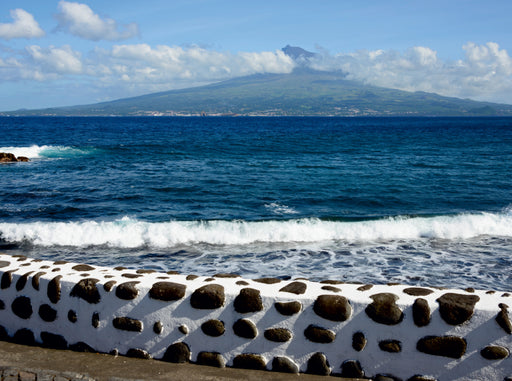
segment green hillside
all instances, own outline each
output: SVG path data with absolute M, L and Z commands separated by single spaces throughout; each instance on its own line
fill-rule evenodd
M 34 110 L 24 110 L 3 113 L 3 115 L 51 115 L 76 116 L 112 115 L 119 116 L 144 115 L 266 115 L 287 116 L 291 115 L 304 116 L 384 116 L 388 115 L 435 116 L 512 115 L 512 105 L 497 104 L 440 96 L 432 93 L 403 91 L 367 85 L 345 79 L 344 73 L 315 71 L 308 69 L 298 69 L 290 74 L 262 74 L 243 77 L 205 86 L 169 91 L 90 105 Z

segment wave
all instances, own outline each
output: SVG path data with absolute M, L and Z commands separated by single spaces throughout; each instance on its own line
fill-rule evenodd
M 0 152 L 4 152 L 13 153 L 16 157 L 20 156 L 24 156 L 30 159 L 53 158 L 66 158 L 85 155 L 91 153 L 91 149 L 80 149 L 75 147 L 65 146 L 41 145 L 43 146 L 35 145 L 30 146 L 18 147 L 10 146 L 12 147 L 0 147 Z
M 0 223 L 0 240 L 9 243 L 29 243 L 42 246 L 71 246 L 82 247 L 102 245 L 124 248 L 134 248 L 147 246 L 162 248 L 196 244 L 229 245 L 246 245 L 256 243 L 308 243 L 330 241 L 346 241 L 351 242 L 428 239 L 467 239 L 484 235 L 489 236 L 512 237 L 512 212 L 506 211 L 502 213 L 461 214 L 452 216 L 422 217 L 393 217 L 376 220 L 354 221 L 328 221 L 314 218 L 279 221 L 220 221 L 187 221 L 147 222 L 125 217 L 115 221 Z

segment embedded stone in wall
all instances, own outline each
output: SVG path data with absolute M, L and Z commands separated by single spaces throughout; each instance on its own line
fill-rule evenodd
M 328 320 L 335 321 L 345 321 L 349 319 L 352 313 L 352 309 L 348 301 L 345 297 L 338 295 L 319 295 L 314 304 L 313 309 L 316 314 Z
M 35 345 L 35 337 L 33 333 L 30 329 L 23 328 L 17 331 L 16 331 L 12 338 L 12 342 L 19 344 L 32 346 Z
M 137 332 L 142 332 L 143 325 L 141 320 L 134 319 L 127 317 L 117 317 L 113 319 L 113 326 L 117 329 L 128 331 Z
M 295 281 L 280 289 L 279 291 L 282 292 L 292 293 L 297 295 L 304 294 L 308 286 L 304 283 Z
M 48 322 L 52 322 L 56 320 L 57 316 L 57 311 L 47 304 L 42 304 L 44 305 L 41 305 L 38 312 L 40 317 L 45 321 Z
M 191 296 L 190 301 L 193 308 L 200 309 L 218 309 L 224 305 L 225 301 L 224 287 L 220 285 L 216 284 L 210 284 L 201 287 L 195 290 Z
M 149 292 L 149 297 L 153 299 L 164 301 L 175 301 L 181 299 L 185 296 L 186 286 L 182 284 L 170 282 L 158 282 L 153 284 L 153 285 Z
M 78 272 L 82 272 L 91 271 L 95 269 L 95 268 L 89 265 L 85 264 L 80 264 L 73 266 L 72 269 Z
M 343 291 L 339 288 L 332 286 L 323 286 L 322 289 L 323 290 L 335 292 L 340 292 Z
M 394 294 L 390 293 L 378 293 L 369 297 L 374 300 L 371 304 L 366 307 L 365 311 L 368 316 L 374 321 L 381 324 L 390 325 L 395 325 L 399 323 L 403 320 L 403 313 L 400 308 L 396 304 L 397 299 L 398 301 L 398 296 Z
M 233 367 L 238 368 L 245 369 L 262 370 L 266 370 L 266 362 L 264 358 L 260 355 L 256 354 L 241 354 L 236 356 L 233 360 Z
M 262 301 L 259 290 L 251 288 L 245 288 L 240 291 L 239 295 L 235 298 L 234 303 L 234 307 L 237 312 L 242 313 L 246 313 L 257 312 L 263 310 L 263 306 Z
M 197 359 L 196 363 L 200 365 L 210 366 L 220 368 L 224 368 L 225 366 L 225 360 L 221 354 L 217 352 L 207 352 L 203 351 L 198 353 Z
M 431 313 L 428 301 L 422 298 L 417 298 L 412 306 L 413 315 L 413 319 L 416 326 L 420 327 L 427 326 L 430 322 L 431 317 Z
M 467 295 L 451 293 L 446 293 L 436 300 L 439 304 L 439 311 L 441 316 L 445 322 L 451 325 L 459 325 L 469 320 L 473 314 L 475 305 L 480 299 L 478 295 Z
M 51 302 L 54 304 L 58 303 L 60 299 L 61 290 L 60 279 L 62 279 L 62 275 L 58 275 L 51 280 L 50 281 L 47 287 L 47 295 Z
M 136 348 L 131 348 L 127 351 L 126 356 L 132 358 L 147 359 L 151 359 L 152 357 L 148 352 L 142 349 Z
M 22 296 L 18 297 L 12 302 L 11 307 L 15 315 L 23 319 L 29 319 L 33 312 L 33 311 L 30 298 L 29 298 L 25 296 Z
M 490 360 L 499 360 L 507 358 L 509 355 L 509 350 L 506 348 L 502 346 L 495 345 L 491 345 L 482 349 L 480 353 L 483 358 Z
M 117 282 L 114 280 L 112 280 L 105 283 L 104 282 L 103 289 L 107 292 L 111 292 L 112 289 Z
M 189 333 L 189 329 L 187 325 L 183 324 L 181 325 L 180 325 L 178 329 L 182 334 L 187 335 Z
M 274 304 L 277 311 L 281 314 L 287 316 L 291 316 L 300 312 L 302 307 L 301 303 L 297 301 L 293 301 L 291 302 L 277 302 Z
M 401 342 L 397 340 L 383 340 L 379 342 L 379 348 L 383 351 L 389 352 L 392 353 L 396 353 L 401 352 L 402 348 L 401 346 Z
M 239 274 L 229 273 L 219 273 L 214 275 L 214 278 L 239 278 L 240 276 Z
M 223 322 L 219 320 L 213 319 L 211 319 L 202 324 L 201 327 L 202 330 L 206 335 L 214 337 L 218 337 L 224 334 L 225 331 L 225 327 Z
M 342 363 L 341 368 L 341 377 L 352 378 L 363 378 L 365 377 L 365 373 L 362 368 L 360 362 L 356 360 L 347 360 Z
M 309 359 L 307 363 L 307 368 L 305 373 L 309 374 L 313 374 L 317 375 L 326 376 L 330 375 L 331 371 L 330 365 L 325 355 L 321 352 L 317 352 L 312 355 Z
M 178 342 L 173 344 L 168 347 L 162 359 L 164 361 L 175 363 L 185 363 L 190 361 L 190 351 L 189 347 L 186 343 L 182 342 Z
M 256 325 L 251 321 L 247 319 L 239 319 L 234 323 L 233 328 L 235 334 L 240 337 L 248 339 L 253 339 L 258 335 L 258 331 Z
M 466 351 L 467 344 L 465 338 L 454 336 L 428 336 L 419 340 L 417 344 L 417 350 L 421 352 L 433 355 L 453 358 L 457 359 L 462 357 Z
M 60 335 L 51 333 L 49 332 L 41 332 L 40 336 L 42 341 L 42 346 L 45 347 L 55 349 L 67 349 L 68 345 L 68 344 L 64 337 Z
M 139 292 L 135 285 L 139 283 L 138 281 L 135 281 L 131 282 L 127 282 L 119 284 L 116 288 L 116 293 L 115 291 L 116 296 L 120 299 L 127 300 L 131 300 L 135 299 L 138 295 Z
M 390 374 L 377 374 L 373 379 L 373 381 L 402 381 L 402 379 L 394 376 Z
M 0 261 L 0 268 L 6 267 L 10 265 L 10 262 L 6 261 L 2 261 L 4 260 Z
M 75 311 L 71 310 L 69 310 L 68 313 L 68 319 L 70 322 L 75 323 L 77 320 L 77 315 Z
M 406 381 L 438 381 L 434 378 L 429 376 L 419 375 L 415 375 L 411 377 Z
M 153 332 L 157 334 L 161 334 L 163 330 L 163 324 L 159 321 L 158 321 L 154 323 L 153 328 Z
M 8 270 L 3 273 L 2 276 L 0 283 L 0 288 L 2 289 L 6 289 L 10 287 L 12 282 L 12 273 L 16 271 L 17 270 Z
M 4 310 L 5 308 L 5 304 L 3 300 L 0 300 L 0 310 Z
M 94 328 L 98 328 L 99 326 L 100 321 L 99 314 L 98 312 L 94 312 L 91 319 L 91 323 Z
M 304 334 L 308 340 L 317 343 L 330 343 L 334 341 L 336 336 L 334 332 L 327 329 L 323 328 L 313 325 L 309 325 L 304 332 Z
M 299 367 L 293 361 L 286 357 L 274 357 L 273 361 L 272 362 L 272 371 L 284 373 L 288 373 L 297 374 L 299 373 Z
M 406 288 L 402 291 L 405 293 L 412 296 L 426 296 L 431 294 L 435 291 L 426 288 L 414 287 L 408 287 L 410 288 Z
M 270 341 L 277 342 L 286 342 L 291 340 L 292 336 L 292 334 L 290 330 L 283 328 L 272 328 L 265 330 L 264 335 L 265 338 Z
M 37 272 L 32 278 L 32 286 L 35 290 L 39 291 L 40 279 L 40 277 L 46 274 L 45 272 Z
M 374 285 L 368 284 L 366 285 L 364 285 L 357 288 L 357 290 L 362 292 L 365 291 L 369 290 L 374 287 L 372 286 Z
M 266 284 L 273 284 L 280 283 L 282 279 L 274 278 L 266 277 L 268 278 L 264 278 L 254 279 L 255 282 Z
M 500 303 L 499 305 L 500 311 L 497 315 L 495 319 L 496 321 L 503 330 L 508 334 L 512 334 L 512 324 L 508 315 L 508 307 L 505 303 Z
M 69 349 L 76 352 L 96 353 L 97 351 L 89 345 L 83 342 L 77 342 L 77 343 L 69 345 Z
M 352 348 L 358 352 L 362 351 L 365 347 L 367 343 L 367 340 L 363 332 L 357 332 L 353 334 L 352 341 Z
M 70 297 L 77 297 L 82 299 L 86 301 L 91 304 L 95 304 L 99 303 L 101 298 L 98 290 L 96 284 L 100 280 L 92 278 L 86 278 L 88 279 L 83 279 L 78 282 L 73 288 L 70 293 Z
M 32 274 L 33 272 L 34 271 L 30 271 L 19 278 L 16 284 L 16 290 L 19 291 L 23 290 L 27 282 L 28 278 L 28 276 Z

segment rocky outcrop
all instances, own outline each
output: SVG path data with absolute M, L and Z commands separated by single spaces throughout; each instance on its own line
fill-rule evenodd
M 22 156 L 17 157 L 13 154 L 12 153 L 8 153 L 0 152 L 0 163 L 20 162 L 27 162 L 30 160 L 26 157 Z

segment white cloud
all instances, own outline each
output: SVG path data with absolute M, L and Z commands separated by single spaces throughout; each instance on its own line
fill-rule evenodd
M 88 5 L 74 2 L 60 1 L 58 5 L 59 13 L 57 17 L 59 21 L 59 26 L 72 34 L 82 38 L 95 41 L 104 40 L 116 41 L 130 38 L 138 35 L 139 31 L 136 23 L 131 23 L 120 27 L 115 20 L 108 18 L 102 18 L 98 15 L 94 13 Z
M 410 91 L 424 91 L 438 93 L 442 95 L 498 102 L 512 103 L 512 59 L 508 54 L 506 50 L 500 49 L 498 44 L 491 42 L 484 45 L 477 45 L 471 42 L 463 46 L 465 53 L 464 59 L 453 62 L 439 60 L 435 51 L 427 47 L 413 47 L 402 53 L 395 51 L 385 51 L 381 50 L 371 51 L 362 50 L 351 53 L 333 55 L 325 54 L 318 56 L 310 61 L 310 67 L 320 70 L 341 70 L 347 73 L 347 78 L 378 86 L 394 88 Z
M 23 76 L 40 80 L 53 79 L 60 76 L 72 74 L 73 75 L 81 74 L 83 70 L 83 66 L 80 53 L 72 50 L 70 46 L 57 47 L 51 46 L 47 48 L 42 48 L 36 45 L 27 46 L 26 50 L 30 58 L 30 63 L 23 68 Z
M 44 32 L 31 14 L 22 9 L 15 9 L 10 11 L 10 14 L 13 20 L 13 23 L 0 23 L 0 38 L 8 40 L 15 38 L 35 38 L 44 36 Z

